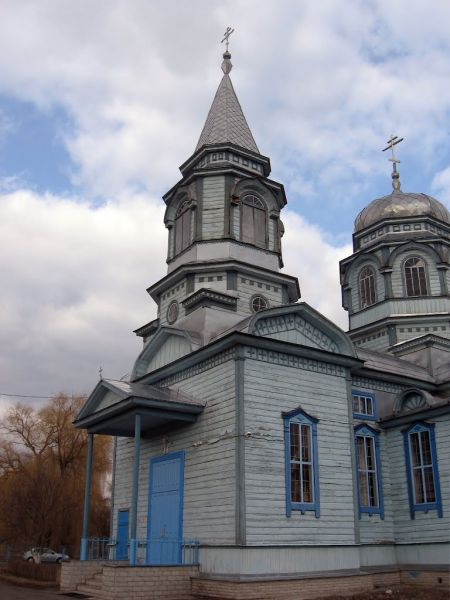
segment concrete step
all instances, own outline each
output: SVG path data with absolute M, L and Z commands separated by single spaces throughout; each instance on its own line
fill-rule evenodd
M 84 584 L 78 584 L 77 587 L 77 591 L 93 598 L 100 599 L 104 598 L 101 592 L 101 589 L 91 587 L 90 585 Z
M 93 578 L 89 578 L 91 579 L 87 579 L 84 585 L 86 585 L 91 588 L 100 589 L 102 588 L 102 580 L 97 580 Z

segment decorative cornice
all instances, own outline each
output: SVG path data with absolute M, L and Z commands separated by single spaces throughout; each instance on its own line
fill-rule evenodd
M 273 359 L 280 360 L 279 364 L 290 364 L 286 357 L 293 356 L 292 366 L 304 364 L 306 369 L 321 372 L 326 372 L 328 368 L 324 370 L 323 364 L 331 365 L 330 369 L 333 370 L 333 365 L 342 368 L 344 373 L 347 370 L 362 366 L 363 362 L 356 358 L 340 354 L 334 354 L 320 349 L 253 335 L 236 331 L 232 331 L 227 335 L 195 351 L 188 354 L 173 362 L 147 374 L 137 377 L 134 381 L 153 384 L 159 386 L 161 381 L 165 381 L 172 377 L 179 377 L 181 372 L 186 370 L 195 369 L 206 360 L 213 359 L 213 363 L 208 368 L 214 366 L 217 356 L 222 355 L 230 350 L 234 351 L 239 346 L 251 347 L 267 351 L 267 355 L 261 354 L 261 357 L 278 354 L 282 355 L 282 359 Z M 297 357 L 301 361 L 295 361 Z M 234 357 L 233 352 L 230 356 Z
M 291 354 L 251 347 L 246 347 L 246 357 L 251 359 L 294 368 L 330 375 L 341 377 L 346 377 L 346 370 L 344 367 L 330 363 L 291 355 Z
M 253 333 L 260 336 L 270 336 L 271 334 L 293 330 L 298 331 L 320 348 L 330 352 L 338 352 L 338 348 L 337 344 L 327 336 L 324 332 L 296 314 L 291 313 L 272 317 L 262 318 L 256 322 Z
M 140 327 L 139 327 L 133 331 L 136 335 L 137 336 L 142 337 L 146 337 L 152 332 L 157 330 L 159 326 L 159 319 L 154 319 L 146 324 Z
M 421 349 L 428 347 L 438 346 L 450 350 L 450 340 L 434 334 L 428 334 L 420 337 L 398 343 L 390 348 L 390 352 L 395 355 L 404 353 L 405 351 L 409 351 Z
M 181 381 L 199 374 L 235 358 L 235 353 L 233 347 L 223 352 L 198 363 L 198 364 L 189 367 L 158 381 L 155 385 L 159 387 L 167 387 L 175 384 Z
M 358 388 L 365 389 L 375 389 L 381 391 L 398 394 L 407 389 L 409 389 L 410 385 L 402 385 L 395 383 L 383 381 L 378 380 L 367 377 L 356 376 L 352 378 L 353 386 Z
M 209 261 L 182 264 L 150 287 L 146 291 L 157 303 L 158 295 L 162 290 L 174 285 L 183 278 L 186 274 L 193 273 L 200 273 L 221 270 L 232 270 L 257 276 L 270 280 L 277 281 L 280 285 L 285 284 L 295 291 L 294 296 L 300 297 L 298 278 L 263 267 L 257 266 L 230 258 L 232 259 L 228 259 L 218 260 L 213 262 Z M 228 240 L 216 240 L 217 243 L 225 241 L 230 241 L 237 242 L 230 237 Z M 272 251 L 270 254 L 277 254 Z
M 223 306 L 232 310 L 236 310 L 237 304 L 237 298 L 233 296 L 226 294 L 207 288 L 201 288 L 184 300 L 183 299 L 182 304 L 188 313 L 196 308 L 199 304 L 206 305 L 218 305 Z

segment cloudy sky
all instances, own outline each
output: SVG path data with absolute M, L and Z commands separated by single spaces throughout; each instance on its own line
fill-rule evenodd
M 0 271 L 3 283 L 0 296 L 0 400 L 5 407 L 9 394 L 36 395 L 89 392 L 96 382 L 100 365 L 106 378 L 127 375 L 141 344 L 131 331 L 155 317 L 155 307 L 144 289 L 165 273 L 166 238 L 161 197 L 179 178 L 178 166 L 192 154 L 221 75 L 221 35 L 228 24 L 236 29 L 231 42 L 234 85 L 261 152 L 271 158 L 273 178 L 285 183 L 289 203 L 283 218 L 287 231 L 284 239 L 285 271 L 299 277 L 303 299 L 346 328 L 346 316 L 340 307 L 337 260 L 349 254 L 354 216 L 371 200 L 390 192 L 390 164 L 381 150 L 392 132 L 406 139 L 398 148 L 403 190 L 428 192 L 450 206 L 450 3 L 446 0 L 415 2 L 408 0 L 226 0 L 158 0 L 0 0 Z

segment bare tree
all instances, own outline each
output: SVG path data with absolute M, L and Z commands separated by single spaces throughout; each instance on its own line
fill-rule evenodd
M 0 540 L 15 544 L 67 546 L 77 549 L 81 535 L 87 441 L 87 432 L 73 427 L 72 423 L 86 399 L 82 396 L 74 397 L 60 394 L 39 410 L 18 403 L 10 409 L 0 426 Z M 95 445 L 91 491 L 91 530 L 94 535 L 108 535 L 108 500 L 106 496 L 106 482 L 110 467 L 111 442 L 109 437 L 97 436 Z

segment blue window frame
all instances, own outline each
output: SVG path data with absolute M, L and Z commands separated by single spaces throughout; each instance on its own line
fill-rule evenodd
M 359 515 L 360 519 L 362 513 L 373 514 L 379 514 L 382 520 L 384 518 L 384 506 L 382 486 L 380 451 L 380 433 L 368 425 L 360 425 L 355 428 L 355 446 Z
M 353 413 L 353 417 L 358 419 L 371 420 L 375 421 L 377 417 L 376 414 L 376 403 L 374 395 L 363 391 L 353 390 L 352 393 Z
M 434 424 L 421 422 L 412 425 L 403 432 L 409 502 L 411 519 L 414 519 L 417 511 L 427 512 L 432 509 L 437 511 L 438 517 L 442 518 L 443 514 L 438 467 L 435 437 Z
M 299 511 L 303 514 L 307 511 L 313 511 L 316 517 L 320 518 L 320 506 L 317 439 L 317 424 L 318 420 L 310 416 L 301 409 L 297 409 L 291 412 L 283 414 L 284 424 L 285 456 L 286 504 L 286 516 L 290 517 L 293 510 Z

